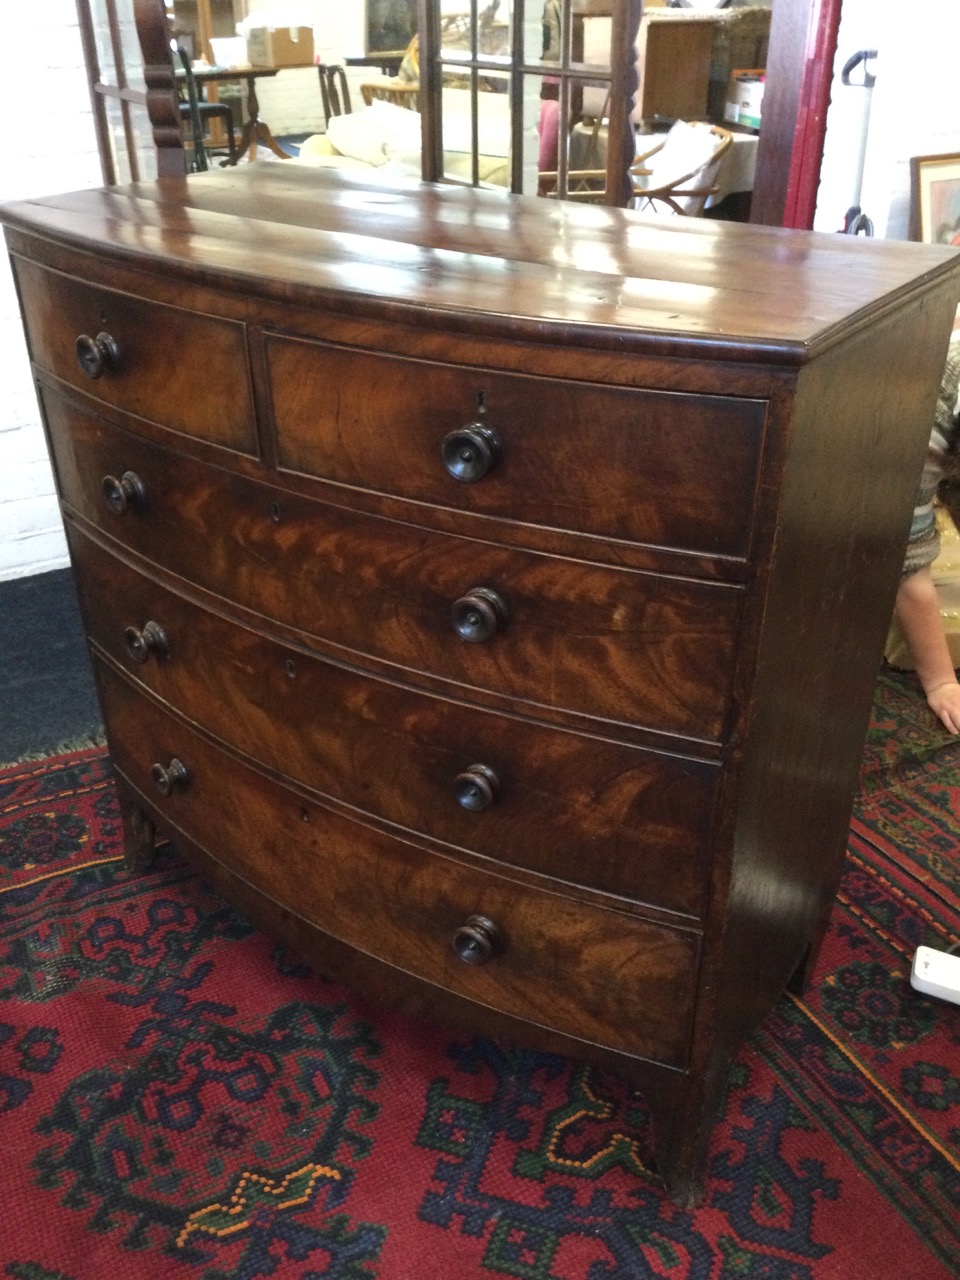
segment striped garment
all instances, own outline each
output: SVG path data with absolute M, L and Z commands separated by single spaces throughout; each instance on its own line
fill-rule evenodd
M 934 509 L 937 492 L 947 459 L 957 446 L 960 433 L 960 330 L 954 332 L 950 344 L 935 413 L 935 418 L 912 521 L 902 576 L 906 577 L 931 564 L 939 555 L 940 543 Z

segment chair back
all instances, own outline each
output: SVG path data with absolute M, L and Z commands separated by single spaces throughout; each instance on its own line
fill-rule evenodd
M 727 130 L 707 122 L 677 121 L 656 145 L 638 156 L 631 168 L 634 190 L 632 207 L 644 211 L 672 215 L 702 216 L 708 197 L 715 193 L 717 179 L 723 159 L 733 142 L 733 135 Z
M 183 89 L 185 96 L 186 115 L 189 125 L 189 141 L 193 159 L 188 159 L 187 166 L 190 171 L 207 171 L 209 167 L 204 144 L 204 130 L 199 105 L 199 95 L 189 56 L 183 47 L 177 43 L 175 55 L 183 74 Z

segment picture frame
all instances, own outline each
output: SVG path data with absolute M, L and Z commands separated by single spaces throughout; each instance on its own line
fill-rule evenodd
M 368 55 L 383 52 L 401 53 L 406 50 L 412 38 L 417 32 L 417 0 L 366 0 L 366 14 L 365 51 Z
M 960 153 L 913 157 L 910 161 L 910 239 L 922 242 L 960 245 Z

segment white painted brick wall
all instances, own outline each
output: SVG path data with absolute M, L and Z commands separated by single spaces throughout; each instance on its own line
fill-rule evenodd
M 4 69 L 6 102 L 16 105 L 17 116 L 4 133 L 4 159 L 0 169 L 0 199 L 5 201 L 98 185 L 101 178 L 74 0 L 32 0 L 28 6 L 4 6 L 4 36 L 7 47 L 19 51 Z M 66 565 L 67 551 L 25 346 L 9 261 L 4 253 L 0 265 L 0 349 L 7 353 L 3 371 L 3 396 L 0 405 L 0 581 Z
M 835 77 L 827 119 L 827 130 L 815 226 L 817 230 L 836 231 L 857 195 L 856 180 L 861 141 L 866 129 L 866 156 L 859 204 L 873 221 L 876 237 L 907 239 L 909 222 L 910 162 L 911 156 L 960 152 L 960 104 L 957 93 L 956 59 L 960 43 L 960 3 L 956 0 L 925 0 L 924 5 L 909 6 L 865 0 L 843 0 Z M 877 49 L 877 57 L 869 65 L 877 80 L 871 94 L 863 88 L 841 86 L 839 73 L 847 59 L 861 49 Z M 850 77 L 855 83 L 862 80 L 862 67 Z
M 262 79 L 257 82 L 257 93 L 261 117 L 268 125 L 275 137 L 323 132 L 325 125 L 318 75 L 315 66 L 284 69 L 273 79 Z
M 362 53 L 364 45 L 364 5 L 353 0 L 335 7 L 326 0 L 300 0 L 292 5 L 285 0 L 251 0 L 249 21 L 255 24 L 260 14 L 267 25 L 286 19 L 314 27 L 315 56 L 323 62 L 338 62 L 346 55 Z M 284 69 L 274 78 L 257 81 L 257 92 L 261 118 L 267 123 L 275 136 L 322 132 L 325 126 L 318 75 L 314 67 Z M 354 107 L 361 105 L 358 86 L 364 76 L 363 69 L 350 68 L 347 73 Z

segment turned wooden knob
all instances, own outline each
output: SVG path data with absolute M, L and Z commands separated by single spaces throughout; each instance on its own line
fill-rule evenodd
M 472 915 L 454 933 L 452 941 L 453 950 L 459 959 L 466 964 L 476 966 L 488 963 L 502 946 L 502 935 L 497 925 L 487 917 L 480 915 Z
M 151 656 L 160 659 L 168 656 L 169 648 L 167 636 L 161 625 L 153 621 L 149 621 L 140 629 L 128 626 L 124 632 L 124 641 L 130 657 L 139 664 L 145 664 Z
M 94 380 L 99 379 L 105 372 L 114 371 L 119 367 L 120 355 L 119 346 L 113 337 L 105 332 L 100 332 L 94 338 L 82 333 L 76 340 L 75 346 L 78 363 L 84 374 Z
M 452 605 L 452 620 L 454 629 L 461 639 L 475 643 L 483 642 L 492 638 L 507 622 L 509 614 L 506 602 L 495 590 L 484 587 L 478 587 L 472 589 Z
M 470 812 L 482 812 L 488 810 L 493 804 L 499 791 L 499 780 L 496 774 L 489 766 L 478 763 L 472 765 L 454 779 L 454 794 L 459 805 Z
M 123 515 L 132 510 L 142 509 L 146 501 L 146 487 L 137 475 L 131 471 L 125 471 L 120 479 L 110 475 L 105 476 L 101 483 L 102 494 L 110 510 L 117 515 Z
M 170 796 L 175 789 L 184 789 L 191 778 L 185 765 L 178 758 L 172 758 L 166 767 L 157 762 L 153 765 L 151 771 L 151 776 L 158 792 L 163 796 Z
M 465 482 L 475 482 L 487 475 L 497 464 L 502 452 L 500 438 L 495 429 L 480 422 L 475 422 L 469 425 L 451 432 L 444 438 L 441 447 L 441 455 L 444 467 L 454 479 Z

